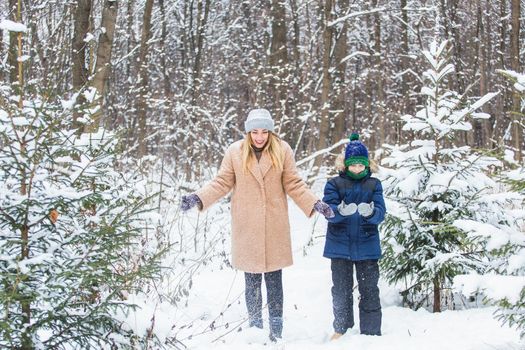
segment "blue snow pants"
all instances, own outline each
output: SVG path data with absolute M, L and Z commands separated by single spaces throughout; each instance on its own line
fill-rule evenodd
M 359 307 L 360 333 L 368 335 L 381 335 L 381 322 L 382 316 L 378 285 L 379 275 L 379 268 L 377 260 L 352 261 L 347 259 L 341 259 L 333 258 L 331 262 L 332 280 L 333 284 L 332 289 L 332 295 L 334 319 L 333 326 L 335 332 L 343 334 L 349 329 L 354 326 L 353 301 L 353 268 L 355 265 L 359 294 L 360 294 Z

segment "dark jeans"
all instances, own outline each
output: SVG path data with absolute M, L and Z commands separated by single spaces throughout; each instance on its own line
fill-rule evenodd
M 280 338 L 282 333 L 283 319 L 283 298 L 282 275 L 282 270 L 278 270 L 272 272 L 264 273 L 264 277 L 267 293 L 267 301 L 269 313 L 270 333 L 272 337 Z M 249 318 L 249 325 L 261 328 L 263 327 L 262 316 L 262 303 L 261 286 L 263 274 L 259 273 L 245 273 L 245 294 L 246 302 Z
M 360 294 L 359 308 L 360 328 L 361 334 L 374 335 L 381 335 L 381 320 L 382 316 L 378 285 L 379 275 L 379 268 L 377 260 L 353 261 L 345 259 L 331 259 L 332 283 L 333 281 L 332 293 L 334 320 L 333 325 L 335 332 L 343 334 L 350 328 L 354 327 L 353 300 L 353 268 L 355 264 L 359 294 Z

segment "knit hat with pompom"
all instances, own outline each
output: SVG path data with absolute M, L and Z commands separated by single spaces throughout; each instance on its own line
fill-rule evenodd
M 353 164 L 361 164 L 367 167 L 369 166 L 369 155 L 368 151 L 366 147 L 359 139 L 359 135 L 356 133 L 352 133 L 350 137 L 350 142 L 347 144 L 345 152 L 345 160 L 344 162 L 346 167 L 347 167 Z

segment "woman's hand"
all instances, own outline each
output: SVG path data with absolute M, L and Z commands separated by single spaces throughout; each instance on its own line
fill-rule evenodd
M 193 193 L 187 196 L 183 195 L 181 201 L 181 205 L 180 207 L 183 212 L 185 212 L 189 210 L 198 204 L 200 208 L 201 206 L 202 208 L 202 203 L 200 199 L 197 195 Z
M 333 218 L 335 215 L 333 211 L 330 206 L 326 203 L 320 200 L 314 204 L 314 210 L 318 212 L 324 216 L 326 218 Z

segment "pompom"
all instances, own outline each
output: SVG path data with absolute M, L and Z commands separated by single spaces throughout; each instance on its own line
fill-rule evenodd
M 350 141 L 354 141 L 359 140 L 359 135 L 356 133 L 352 133 L 350 137 Z

